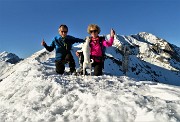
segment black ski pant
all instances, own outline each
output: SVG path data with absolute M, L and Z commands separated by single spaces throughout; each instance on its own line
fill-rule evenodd
M 101 62 L 95 62 L 91 65 L 94 67 L 94 74 L 95 76 L 99 76 L 102 75 L 103 63 Z
M 65 57 L 60 60 L 57 60 L 55 61 L 56 71 L 58 74 L 63 74 L 65 69 L 65 64 L 68 63 L 69 63 L 70 72 L 73 73 L 75 70 L 75 62 L 73 57 L 71 53 L 68 53 L 68 54 L 64 56 Z

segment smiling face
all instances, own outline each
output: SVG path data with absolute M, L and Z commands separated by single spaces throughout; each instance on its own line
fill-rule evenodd
M 88 27 L 87 32 L 88 30 L 88 32 L 91 36 L 91 37 L 95 38 L 98 37 L 99 32 L 100 34 L 100 29 L 98 25 L 92 24 L 91 23 Z
M 93 38 L 96 38 L 98 35 L 98 30 L 97 29 L 93 29 L 93 28 L 89 30 L 90 34 Z
M 66 27 L 62 26 L 58 29 L 60 35 L 62 36 L 60 37 L 64 37 L 63 38 L 67 36 L 68 30 Z

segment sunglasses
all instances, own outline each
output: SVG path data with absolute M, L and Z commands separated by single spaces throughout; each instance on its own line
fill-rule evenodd
M 90 33 L 94 33 L 93 32 L 95 33 L 99 31 L 97 30 L 90 30 Z
M 67 33 L 69 31 L 61 31 L 61 33 Z

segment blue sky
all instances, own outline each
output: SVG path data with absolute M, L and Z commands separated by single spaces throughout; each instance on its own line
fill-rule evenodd
M 12 52 L 16 54 L 22 58 L 25 58 L 44 48 L 40 44 L 43 37 L 48 44 L 50 44 L 53 37 L 58 35 L 58 28 L 60 24 L 66 24 L 69 28 L 69 33 L 67 34 L 80 38 L 84 38 L 88 35 L 86 30 L 88 25 L 92 23 L 98 24 L 101 28 L 101 34 L 105 35 L 110 32 L 110 28 L 114 28 L 117 34 L 121 35 L 125 35 L 136 34 L 140 32 L 148 32 L 153 34 L 159 37 L 167 40 L 167 41 L 180 47 L 180 4 L 180 0 L 0 0 L 0 52 L 5 51 Z

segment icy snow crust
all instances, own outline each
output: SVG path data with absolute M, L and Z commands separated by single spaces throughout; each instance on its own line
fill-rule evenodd
M 85 76 L 59 75 L 55 73 L 54 60 L 54 53 L 49 53 L 44 50 L 41 50 L 30 57 L 11 67 L 8 75 L 0 83 L 0 122 L 69 122 L 140 122 L 176 122 L 180 121 L 180 86 L 174 86 L 148 81 L 139 81 L 123 76 L 111 76 L 106 74 L 102 76 Z M 66 66 L 67 72 L 69 70 Z

